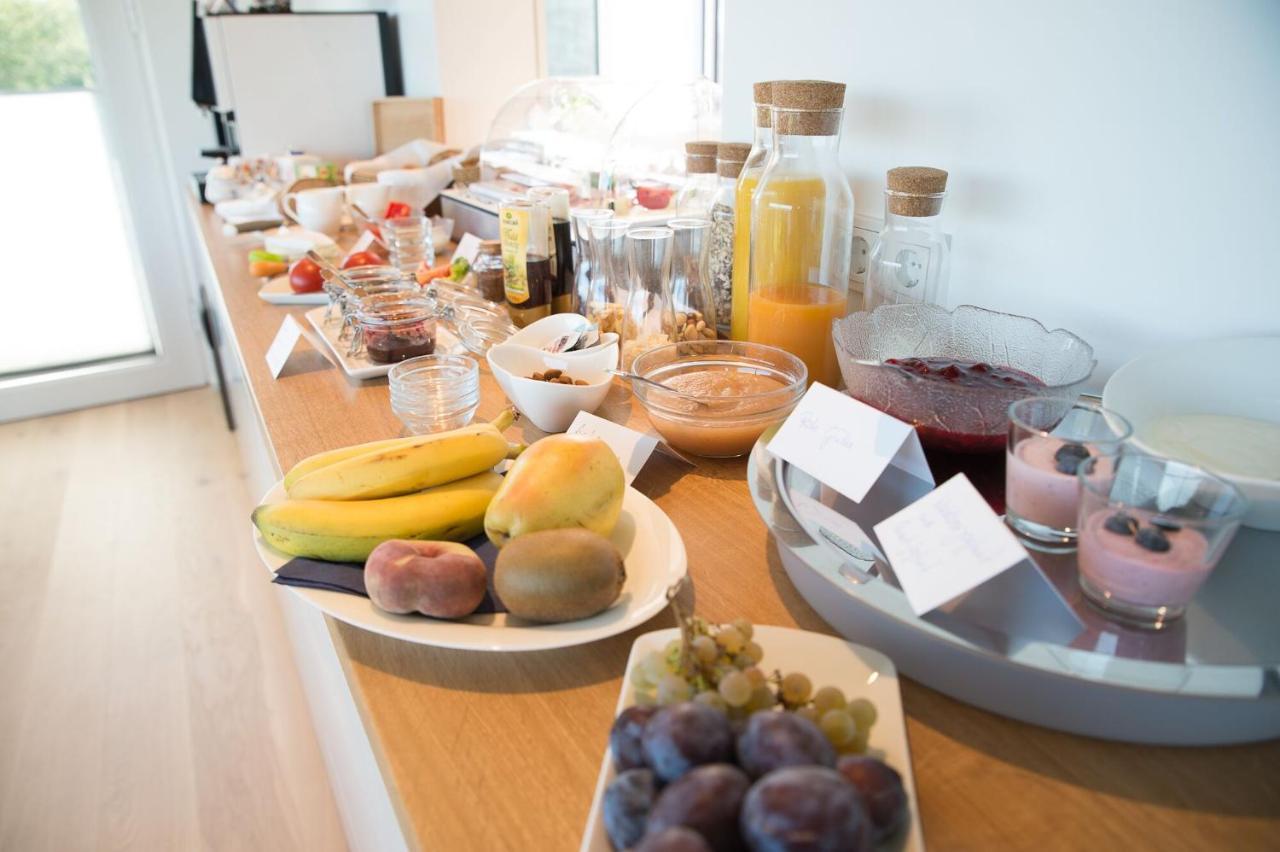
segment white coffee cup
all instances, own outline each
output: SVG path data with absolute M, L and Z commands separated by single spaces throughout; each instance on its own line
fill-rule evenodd
M 343 187 L 320 187 L 294 192 L 289 192 L 283 197 L 280 205 L 286 216 L 306 229 L 327 234 L 334 234 L 340 229 L 344 208 L 345 193 Z
M 360 211 L 365 218 L 376 219 L 381 217 L 386 210 L 390 197 L 390 187 L 379 183 L 358 183 L 345 186 L 347 203 Z
M 400 202 L 408 205 L 413 213 L 419 214 L 432 199 L 432 188 L 428 169 L 391 169 L 378 172 L 377 183 L 389 189 L 388 202 Z

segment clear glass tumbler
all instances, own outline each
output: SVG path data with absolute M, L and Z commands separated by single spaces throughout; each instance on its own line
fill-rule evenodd
M 409 359 L 396 364 L 388 374 L 392 409 L 411 434 L 419 435 L 459 428 L 471 422 L 478 408 L 480 397 L 478 362 L 469 356 L 432 354 Z
M 1050 397 L 1030 397 L 1014 403 L 1009 407 L 1009 425 L 1006 458 L 1006 522 L 1031 547 L 1052 552 L 1065 552 L 1076 547 L 1079 487 L 1076 475 L 1080 463 L 1087 459 L 1098 458 L 1101 469 L 1109 467 L 1123 444 L 1132 434 L 1132 427 L 1123 417 L 1100 406 L 1082 401 Z
M 1233 484 L 1201 469 L 1179 461 L 1147 455 L 1127 446 L 1114 458 L 1096 457 L 1083 461 L 1078 472 L 1081 487 L 1078 554 L 1078 581 L 1087 600 L 1122 622 L 1158 630 L 1181 615 L 1208 578 L 1230 544 L 1247 509 L 1247 500 Z
M 673 341 L 675 319 L 670 296 L 670 285 L 673 237 L 672 229 L 665 227 L 630 229 L 626 236 L 630 288 L 626 303 L 621 341 L 621 367 L 628 371 L 635 357 L 647 350 Z
M 434 249 L 431 234 L 431 224 L 427 217 L 418 215 L 383 220 L 380 229 L 390 252 L 391 265 L 396 267 L 404 273 L 412 275 L 424 261 L 428 267 L 434 265 Z

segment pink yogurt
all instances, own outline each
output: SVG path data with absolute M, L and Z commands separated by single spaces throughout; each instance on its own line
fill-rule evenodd
M 1115 513 L 1113 509 L 1103 509 L 1089 515 L 1080 531 L 1078 549 L 1078 567 L 1082 574 L 1095 586 L 1121 602 L 1153 607 L 1181 607 L 1189 603 L 1214 567 L 1208 560 L 1208 542 L 1200 532 L 1187 527 L 1165 534 L 1171 546 L 1167 552 L 1153 552 L 1138 545 L 1134 536 L 1118 534 L 1103 528 L 1107 517 Z M 1131 512 L 1145 527 L 1150 517 Z
M 1079 487 L 1076 475 L 1062 473 L 1056 469 L 1055 454 L 1066 442 L 1053 437 L 1031 436 L 1019 442 L 1013 451 L 1006 453 L 1006 507 L 1021 518 L 1057 530 L 1067 530 L 1076 528 L 1079 499 Z M 1086 445 L 1092 454 L 1097 454 Z

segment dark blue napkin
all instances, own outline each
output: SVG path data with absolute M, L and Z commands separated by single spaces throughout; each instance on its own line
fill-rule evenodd
M 368 597 L 364 576 L 364 567 L 362 563 L 332 562 L 302 557 L 294 557 L 277 571 L 273 582 L 283 585 L 326 590 Z M 481 535 L 466 542 L 485 563 L 488 579 L 486 595 L 475 612 L 481 614 L 507 611 L 493 590 L 493 572 L 498 550 L 485 536 Z

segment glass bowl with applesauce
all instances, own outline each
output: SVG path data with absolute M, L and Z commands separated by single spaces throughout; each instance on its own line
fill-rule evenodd
M 644 381 L 630 380 L 632 391 L 660 436 L 677 451 L 705 457 L 730 458 L 747 454 L 764 431 L 786 418 L 804 394 L 807 384 L 807 368 L 802 360 L 779 348 L 760 344 L 724 340 L 673 343 L 649 349 L 635 359 L 631 372 L 672 389 L 672 394 Z

